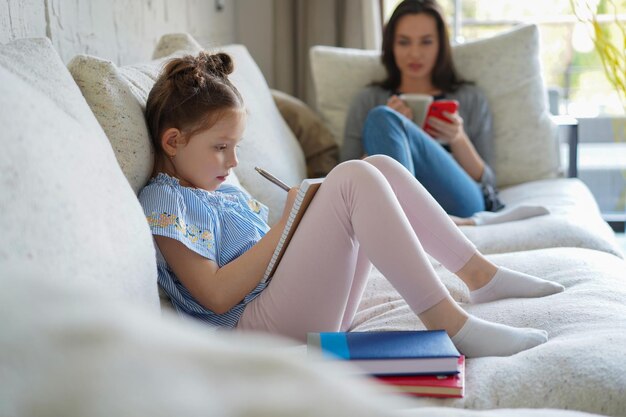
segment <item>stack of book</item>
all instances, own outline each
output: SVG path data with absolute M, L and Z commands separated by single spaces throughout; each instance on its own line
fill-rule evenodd
M 441 330 L 421 331 L 346 332 L 308 333 L 307 344 L 309 349 L 317 351 L 321 349 L 323 356 L 330 359 L 346 360 L 355 365 L 355 369 L 370 375 L 402 392 L 417 396 L 450 397 L 464 397 L 464 356 L 460 354 L 445 331 Z

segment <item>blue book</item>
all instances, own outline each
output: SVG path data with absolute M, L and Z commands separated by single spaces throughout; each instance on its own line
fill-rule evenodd
M 324 357 L 348 361 L 366 373 L 374 375 L 453 375 L 459 372 L 458 360 L 461 355 L 452 342 L 450 338 L 444 330 L 421 331 L 392 331 L 370 332 L 335 332 L 307 333 L 307 345 L 309 350 L 321 349 Z

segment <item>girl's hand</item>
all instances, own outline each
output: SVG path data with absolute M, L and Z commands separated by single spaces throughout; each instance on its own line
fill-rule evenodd
M 281 218 L 281 221 L 283 221 L 286 223 L 298 192 L 299 191 L 299 187 L 292 187 L 288 192 L 288 194 L 283 211 Z
M 411 120 L 413 116 L 411 108 L 407 106 L 405 102 L 396 95 L 392 95 L 387 102 L 387 106 L 395 110 Z
M 452 146 L 460 141 L 469 140 L 463 128 L 463 119 L 458 115 L 458 111 L 453 114 L 447 112 L 443 112 L 443 115 L 450 120 L 450 122 L 434 117 L 429 117 L 428 121 L 431 127 L 426 131 L 434 138 L 440 140 Z

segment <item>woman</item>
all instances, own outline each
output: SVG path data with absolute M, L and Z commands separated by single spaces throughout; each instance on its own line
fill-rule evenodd
M 341 156 L 342 160 L 361 158 L 365 155 L 385 154 L 399 161 L 423 184 L 449 215 L 462 217 L 469 217 L 484 210 L 495 211 L 503 207 L 496 197 L 495 177 L 490 165 L 493 155 L 492 119 L 486 98 L 478 88 L 459 77 L 454 66 L 446 27 L 439 5 L 433 0 L 406 0 L 398 5 L 385 28 L 383 36 L 382 60 L 387 72 L 386 79 L 367 87 L 356 96 L 349 110 Z M 459 104 L 458 112 L 445 114 L 449 121 L 432 117 L 428 120 L 432 128 L 426 131 L 411 121 L 411 109 L 398 96 L 403 93 L 429 94 L 436 100 L 456 100 Z

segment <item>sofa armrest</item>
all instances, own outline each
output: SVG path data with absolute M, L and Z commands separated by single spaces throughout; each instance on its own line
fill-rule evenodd
M 578 145 L 579 141 L 578 130 L 578 120 L 572 116 L 564 115 L 558 115 L 556 116 L 551 116 L 553 121 L 559 126 L 559 135 L 563 132 L 566 138 L 568 145 L 568 169 L 567 176 L 571 178 L 577 177 L 578 171 Z

